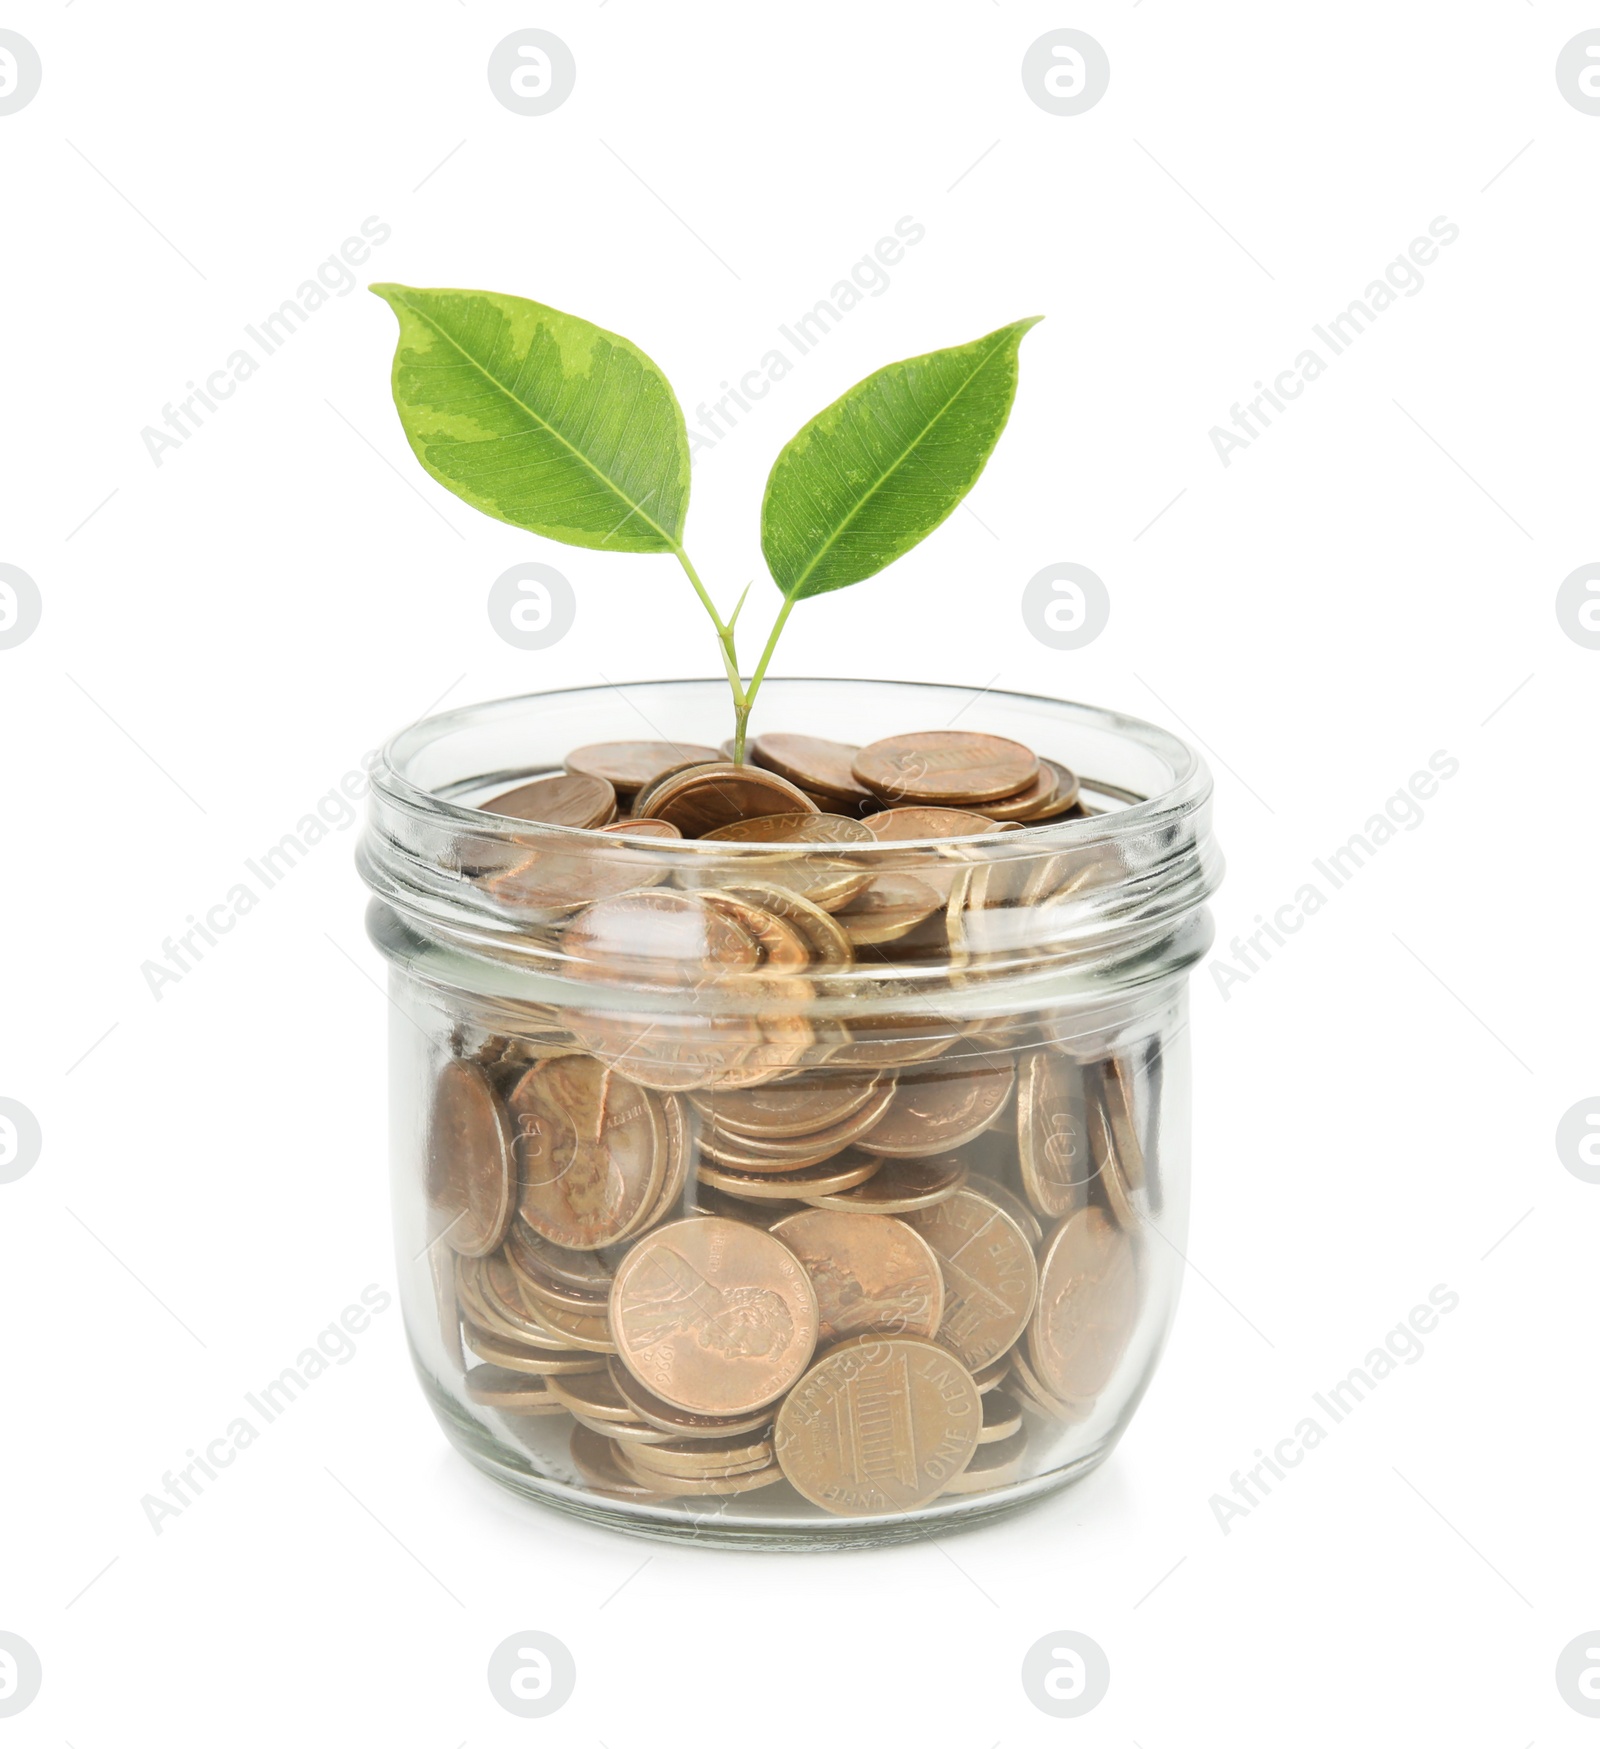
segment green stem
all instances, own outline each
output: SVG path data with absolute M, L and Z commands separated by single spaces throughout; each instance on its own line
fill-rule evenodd
M 746 690 L 746 715 L 754 702 L 783 630 L 797 598 L 786 597 L 783 606 L 775 620 L 765 647 Z
M 742 763 L 745 729 L 749 716 L 750 702 L 740 677 L 733 622 L 724 623 L 682 545 L 673 548 L 674 553 L 715 627 L 725 670 L 733 696 L 736 726 L 735 745 L 735 763 Z M 734 620 L 739 616 L 736 608 Z

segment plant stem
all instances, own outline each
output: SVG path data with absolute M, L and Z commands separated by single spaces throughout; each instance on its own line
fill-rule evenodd
M 753 704 L 782 632 L 797 598 L 787 597 L 774 623 L 765 647 L 746 690 L 746 715 Z
M 733 696 L 736 728 L 735 741 L 735 763 L 742 763 L 745 731 L 751 704 L 740 677 L 733 622 L 724 623 L 685 550 L 679 545 L 674 553 L 715 627 L 725 670 Z M 736 608 L 734 620 L 739 616 Z

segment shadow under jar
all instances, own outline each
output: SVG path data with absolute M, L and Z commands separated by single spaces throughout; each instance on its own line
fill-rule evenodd
M 971 836 L 894 840 L 840 829 L 841 842 L 659 837 L 622 815 L 605 829 L 538 824 L 483 811 L 486 802 L 562 768 L 574 749 L 649 736 L 706 759 L 726 731 L 726 685 L 701 680 L 549 693 L 456 710 L 407 728 L 378 763 L 361 857 L 372 937 L 391 964 L 391 1164 L 401 1300 L 417 1372 L 442 1427 L 471 1463 L 519 1493 L 616 1528 L 662 1537 L 791 1548 L 871 1545 L 997 1515 L 1079 1478 L 1108 1455 L 1147 1386 L 1176 1307 L 1188 1206 L 1187 973 L 1211 943 L 1206 900 L 1220 879 L 1204 764 L 1178 739 L 1135 718 L 1043 698 L 900 683 L 776 679 L 763 688 L 762 715 L 776 730 L 862 745 L 944 724 L 1017 742 L 1078 775 L 1079 805 L 1042 825 L 977 821 Z

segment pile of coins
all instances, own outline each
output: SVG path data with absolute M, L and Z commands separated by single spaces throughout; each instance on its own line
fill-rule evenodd
M 974 1021 L 919 1008 L 840 1014 L 812 999 L 816 979 L 854 965 L 934 954 L 957 962 L 970 911 L 1050 905 L 1116 873 L 1095 850 L 1041 853 L 996 890 L 977 838 L 1090 811 L 1083 794 L 1109 791 L 1001 737 L 938 730 L 856 748 L 796 734 L 758 737 L 746 766 L 716 750 L 634 742 L 578 748 L 564 766 L 480 804 L 487 814 L 637 838 L 693 838 L 764 847 L 761 858 L 714 862 L 716 885 L 674 862 L 642 880 L 640 863 L 584 856 L 581 840 L 532 840 L 515 862 L 464 870 L 497 904 L 557 941 L 572 1000 L 463 1011 L 430 1099 L 425 1172 L 443 1331 L 466 1397 L 534 1455 L 552 1416 L 570 1417 L 570 1468 L 584 1490 L 610 1499 L 669 1502 L 784 1488 L 831 1515 L 909 1512 L 942 1496 L 995 1490 L 1048 1469 L 1064 1432 L 1096 1411 L 1133 1339 L 1145 1296 L 1142 1218 L 1158 1208 L 1159 1053 L 1070 1028 L 1049 1010 Z M 839 851 L 873 842 L 922 846 L 919 873 L 884 873 Z

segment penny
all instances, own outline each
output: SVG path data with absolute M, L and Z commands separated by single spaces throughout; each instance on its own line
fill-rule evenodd
M 1013 795 L 1034 782 L 1040 762 L 1031 750 L 1014 741 L 978 732 L 941 730 L 890 737 L 863 748 L 852 761 L 852 773 L 858 782 L 887 800 L 961 804 L 987 801 Z
M 660 1398 L 630 1373 L 620 1359 L 613 1358 L 609 1365 L 609 1375 L 619 1394 L 638 1418 L 654 1428 L 677 1437 L 719 1437 L 751 1433 L 771 1426 L 773 1410 L 768 1405 L 755 1411 L 733 1416 L 704 1415 L 684 1410 Z
M 638 1419 L 616 1386 L 607 1362 L 595 1370 L 579 1374 L 555 1377 L 550 1386 L 551 1391 L 575 1414 L 580 1414 L 593 1424 L 628 1423 Z
M 696 897 L 746 931 L 761 952 L 760 970 L 771 973 L 790 974 L 806 970 L 811 962 L 811 952 L 804 935 L 785 920 L 735 894 L 713 889 L 699 889 Z
M 511 1372 L 494 1364 L 470 1367 L 465 1376 L 464 1387 L 468 1399 L 483 1406 L 526 1413 L 558 1410 L 563 1407 L 543 1380 L 526 1374 Z
M 1143 1151 L 1133 1113 L 1130 1071 L 1123 1059 L 1113 1057 L 1101 1065 L 1098 1078 L 1099 1103 L 1103 1121 L 1100 1131 L 1101 1152 L 1106 1166 L 1101 1175 L 1109 1197 L 1116 1197 L 1115 1211 L 1122 1226 L 1132 1228 L 1136 1215 L 1136 1201 L 1147 1186 Z M 1095 1141 L 1095 1129 L 1091 1121 L 1091 1143 Z
M 536 1324 L 519 1303 L 509 1306 L 497 1295 L 491 1293 L 484 1275 L 485 1259 L 458 1259 L 456 1288 L 460 1313 L 466 1322 L 479 1329 L 526 1347 L 538 1347 L 555 1352 L 566 1349 L 568 1344 Z
M 1016 1400 L 1001 1390 L 996 1389 L 982 1395 L 983 1424 L 978 1438 L 980 1446 L 1009 1438 L 1022 1429 L 1021 1409 Z
M 865 816 L 861 823 L 877 841 L 885 843 L 940 841 L 966 838 L 992 833 L 995 822 L 992 817 L 964 810 L 931 806 L 898 806 Z
M 872 1132 L 895 1098 L 895 1085 L 890 1081 L 874 1087 L 868 1102 L 839 1122 L 805 1136 L 780 1139 L 759 1138 L 725 1129 L 718 1118 L 712 1117 L 700 1136 L 700 1150 L 719 1163 L 743 1171 L 774 1171 L 796 1169 L 824 1162 Z
M 577 1374 L 593 1372 L 605 1368 L 604 1355 L 571 1351 L 562 1352 L 527 1348 L 468 1326 L 466 1332 L 466 1341 L 481 1359 L 509 1372 L 546 1377 L 561 1374 Z
M 720 758 L 717 749 L 692 744 L 682 745 L 665 741 L 621 741 L 586 745 L 569 752 L 564 762 L 568 772 L 609 783 L 619 796 L 631 796 L 647 785 L 670 773 L 689 765 L 714 762 Z
M 883 1092 L 883 1082 L 880 1074 L 870 1070 L 844 1074 L 808 1074 L 790 1082 L 770 1083 L 754 1089 L 690 1094 L 690 1102 L 701 1115 L 728 1132 L 765 1140 L 778 1140 L 811 1135 L 852 1118 Z
M 442 1067 L 433 1089 L 426 1143 L 426 1179 L 429 1199 L 446 1244 L 463 1256 L 483 1256 L 497 1249 L 505 1237 L 515 1205 L 511 1123 L 487 1074 L 478 1065 L 453 1058 Z
M 1014 794 L 985 804 L 991 818 L 997 822 L 1031 822 L 1049 810 L 1059 787 L 1058 768 L 1041 759 L 1033 782 Z
M 476 1290 L 477 1300 L 488 1315 L 482 1322 L 484 1328 L 510 1336 L 522 1345 L 543 1348 L 568 1346 L 565 1338 L 539 1319 L 536 1304 L 524 1290 L 523 1280 L 506 1251 L 502 1250 L 464 1270 L 463 1277 L 469 1277 L 467 1295 Z
M 946 1485 L 944 1493 L 957 1495 L 982 1492 L 1005 1485 L 1018 1479 L 1027 1456 L 1027 1439 L 1018 1430 L 1005 1440 L 994 1443 L 981 1443 L 965 1470 Z
M 995 1121 L 1012 1092 L 1015 1077 L 1012 1063 L 1008 1060 L 982 1067 L 936 1071 L 900 1078 L 892 1105 L 870 1134 L 872 1151 L 895 1158 L 915 1158 L 940 1153 L 971 1141 Z
M 1044 1233 L 1038 1217 L 1024 1199 L 1006 1185 L 984 1173 L 970 1171 L 966 1181 L 967 1187 L 993 1202 L 1014 1219 L 1035 1250 L 1043 1241 Z
M 668 869 L 648 864 L 638 856 L 614 852 L 602 858 L 586 847 L 577 850 L 541 849 L 479 883 L 481 889 L 501 905 L 537 920 L 557 920 L 596 902 L 656 885 L 667 879 Z M 607 825 L 601 833 L 612 833 L 616 828 Z
M 904 1223 L 887 1216 L 848 1214 L 817 1208 L 782 1218 L 768 1230 L 792 1249 L 809 1274 L 819 1307 L 819 1342 L 826 1345 L 865 1331 L 935 1335 L 943 1314 L 944 1287 L 939 1262 L 926 1242 Z
M 1100 1209 L 1090 1207 L 1069 1216 L 1051 1235 L 1041 1262 L 1038 1303 L 1029 1326 L 1029 1358 L 1043 1388 L 1068 1404 L 1097 1398 L 1110 1379 L 1131 1338 L 1138 1313 L 1138 1289 L 1133 1240 Z
M 868 1334 L 846 1339 L 815 1364 L 785 1400 L 775 1422 L 774 1445 L 779 1465 L 792 1486 L 810 1502 L 841 1517 L 910 1512 L 932 1500 L 965 1469 L 975 1450 L 983 1418 L 979 1395 L 966 1368 L 937 1342 L 921 1336 Z
M 817 1208 L 834 1210 L 853 1215 L 896 1215 L 933 1207 L 957 1193 L 968 1179 L 965 1163 L 952 1154 L 911 1161 L 883 1160 L 878 1171 L 857 1186 L 833 1193 L 808 1193 L 805 1200 Z
M 1096 1165 L 1090 1150 L 1088 1103 L 1084 1072 L 1055 1051 L 1040 1048 L 1022 1058 L 1018 1076 L 1017 1127 L 1018 1162 L 1024 1191 L 1033 1209 L 1044 1218 L 1055 1222 L 1087 1204 Z
M 666 1134 L 655 1097 L 590 1057 L 553 1058 L 529 1071 L 513 1090 L 508 1106 L 516 1130 L 521 1182 L 520 1216 L 527 1226 L 555 1243 L 575 1250 L 594 1250 L 614 1241 L 659 1193 L 666 1162 Z
M 712 1438 L 651 1441 L 648 1449 L 634 1454 L 637 1465 L 641 1470 L 684 1479 L 738 1474 L 766 1468 L 773 1463 L 773 1442 L 766 1436 L 727 1435 Z
M 616 816 L 617 795 L 610 783 L 598 777 L 567 773 L 541 777 L 502 793 L 481 804 L 482 811 L 524 821 L 574 828 L 591 828 L 606 825 Z
M 846 1023 L 846 1040 L 829 1054 L 829 1068 L 854 1067 L 890 1068 L 925 1063 L 948 1053 L 956 1041 L 947 1024 L 914 1015 L 878 1015 L 854 1017 Z
M 851 938 L 832 916 L 803 895 L 779 884 L 747 876 L 742 868 L 726 880 L 720 890 L 741 898 L 789 924 L 800 933 L 810 951 L 813 968 L 818 970 L 848 966 L 855 960 Z
M 877 876 L 835 914 L 855 949 L 894 942 L 909 934 L 917 925 L 940 911 L 944 900 L 935 888 L 918 877 L 897 871 L 887 871 Z
M 807 792 L 856 809 L 873 805 L 875 798 L 854 777 L 850 768 L 858 747 L 818 737 L 784 733 L 757 735 L 750 744 L 750 756 L 756 764 L 777 773 Z
M 695 986 L 730 973 L 754 970 L 761 962 L 761 947 L 741 924 L 693 893 L 651 890 L 603 900 L 588 907 L 564 932 L 561 945 L 577 976 L 596 971 L 630 981 Z
M 672 1436 L 637 1420 L 611 1421 L 600 1420 L 568 1405 L 568 1411 L 575 1420 L 607 1438 L 629 1446 L 661 1444 L 668 1441 Z M 553 1386 L 562 1381 L 552 1381 Z
M 572 1431 L 569 1449 L 573 1465 L 583 1480 L 600 1493 L 615 1497 L 649 1501 L 663 1498 L 661 1491 L 645 1482 L 624 1466 L 618 1445 L 595 1430 L 580 1423 Z
M 550 1241 L 521 1222 L 515 1221 L 507 1238 L 508 1260 L 525 1276 L 531 1274 L 540 1279 L 603 1299 L 608 1296 L 614 1270 L 601 1254 L 571 1250 Z
M 642 1452 L 624 1448 L 619 1454 L 621 1467 L 635 1477 L 657 1487 L 664 1493 L 674 1497 L 731 1495 L 754 1491 L 780 1482 L 784 1479 L 782 1471 L 773 1463 L 755 1471 L 744 1472 L 722 1477 L 672 1478 L 658 1472 L 647 1472 L 639 1461 Z
M 1078 807 L 1080 792 L 1080 780 L 1073 771 L 1058 761 L 1041 756 L 1041 766 L 1050 770 L 1056 778 L 1055 789 L 1047 804 L 1027 816 L 1025 823 L 1035 824 L 1059 818 Z
M 625 819 L 599 828 L 601 833 L 607 835 L 676 840 L 683 838 L 681 832 L 670 821 L 653 819 L 649 820 Z
M 1010 1370 L 1012 1355 L 1017 1351 L 1013 1348 L 987 1365 L 973 1370 L 974 1382 L 981 1394 L 992 1391 L 1004 1381 Z
M 817 813 L 816 806 L 800 789 L 775 774 L 745 765 L 722 762 L 694 766 L 661 779 L 637 797 L 636 812 L 640 817 L 664 819 L 677 826 L 686 838 L 698 838 L 717 828 L 755 817 L 795 812 Z
M 667 1160 L 661 1188 L 655 1203 L 625 1237 L 657 1224 L 676 1211 L 688 1180 L 692 1151 L 683 1101 L 677 1095 L 669 1093 L 661 1096 L 667 1139 Z
M 607 1316 L 581 1316 L 529 1298 L 528 1315 L 533 1322 L 552 1336 L 573 1348 L 602 1356 L 616 1351 Z
M 656 1228 L 635 1245 L 617 1272 L 611 1299 L 611 1323 L 623 1362 L 652 1392 L 681 1408 L 704 1414 L 733 1415 L 754 1410 L 780 1396 L 802 1374 L 817 1340 L 818 1306 L 806 1272 L 785 1245 L 759 1229 L 716 1217 L 697 1217 Z
M 1038 1267 L 1025 1233 L 999 1207 L 967 1189 L 933 1207 L 903 1217 L 926 1239 L 940 1259 L 946 1290 L 946 1311 L 938 1336 L 969 1367 L 980 1367 L 1009 1349 L 1026 1328 L 1038 1290 Z
M 850 856 L 829 857 L 826 847 L 871 845 L 876 839 L 861 822 L 832 812 L 787 813 L 739 821 L 705 834 L 702 840 L 757 845 L 780 844 L 811 847 L 804 852 L 759 859 L 767 878 L 805 896 L 826 911 L 834 911 L 850 901 L 872 881 L 872 871 Z
M 853 1149 L 834 1158 L 810 1167 L 774 1172 L 746 1172 L 714 1164 L 701 1163 L 697 1170 L 700 1180 L 728 1194 L 761 1200 L 772 1198 L 797 1199 L 833 1194 L 863 1183 L 879 1171 L 881 1160 Z

